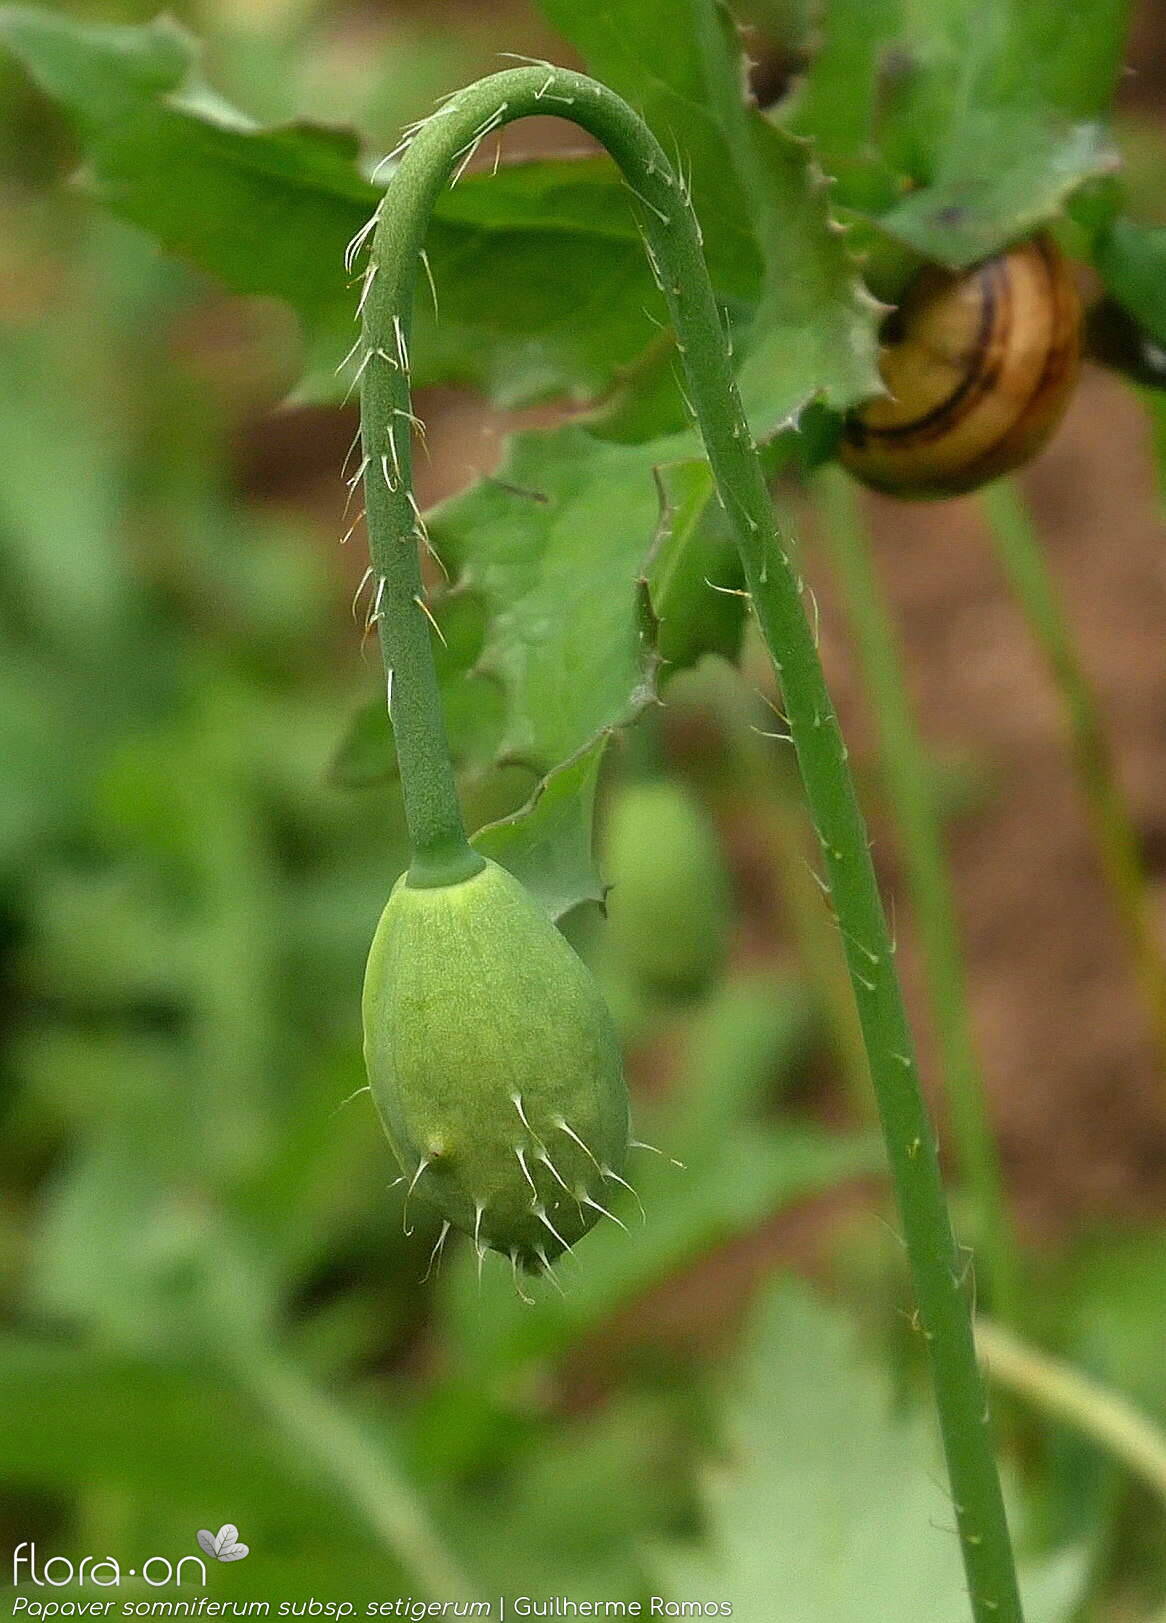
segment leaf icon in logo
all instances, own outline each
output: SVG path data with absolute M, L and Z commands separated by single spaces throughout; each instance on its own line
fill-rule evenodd
M 197 1542 L 205 1554 L 220 1561 L 227 1562 L 241 1560 L 249 1554 L 249 1546 L 238 1542 L 238 1528 L 232 1524 L 223 1524 L 216 1535 L 205 1529 L 197 1533 Z

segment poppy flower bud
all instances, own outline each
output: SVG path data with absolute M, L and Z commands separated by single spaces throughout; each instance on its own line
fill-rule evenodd
M 369 956 L 363 995 L 365 1055 L 373 1098 L 409 1189 L 435 1207 L 448 1223 L 530 1270 L 544 1268 L 604 1216 L 615 1185 L 621 1182 L 628 1145 L 628 1101 L 616 1031 L 593 976 L 531 895 L 508 871 L 488 859 L 479 871 L 455 884 L 423 888 L 398 880 L 379 922 Z
M 662 777 L 624 784 L 614 793 L 606 826 L 604 872 L 610 888 L 606 901 L 610 945 L 628 972 L 650 997 L 681 1001 L 701 994 L 719 974 L 726 958 L 729 917 L 729 886 L 716 834 L 703 807 L 680 784 Z

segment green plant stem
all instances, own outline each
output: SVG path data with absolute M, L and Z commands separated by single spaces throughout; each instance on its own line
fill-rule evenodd
M 977 1623 L 1020 1623 L 1022 1610 L 971 1327 L 964 1266 L 955 1246 L 943 1192 L 934 1135 L 925 1107 L 864 825 L 850 781 L 846 752 L 802 602 L 803 586 L 778 539 L 763 470 L 742 409 L 719 311 L 703 261 L 699 227 L 660 145 L 629 106 L 602 85 L 565 69 L 536 67 L 495 74 L 458 93 L 420 128 L 389 183 L 372 240 L 364 307 L 363 429 L 370 531 L 387 626 L 399 621 L 413 639 L 402 667 L 403 632 L 390 629 L 383 645 L 398 684 L 434 687 L 428 631 L 411 596 L 415 576 L 399 557 L 417 548 L 409 501 L 382 479 L 382 457 L 401 453 L 386 440 L 410 408 L 406 352 L 410 309 L 431 208 L 452 170 L 486 133 L 526 114 L 558 114 L 588 130 L 607 148 L 622 172 L 678 339 L 697 422 L 743 563 L 751 605 L 774 661 L 844 943 L 880 1110 L 917 1301 L 917 1322 L 930 1358 L 972 1608 Z M 425 764 L 424 739 L 409 746 Z M 394 722 L 404 701 L 394 686 Z M 414 770 L 402 757 L 403 779 Z
M 409 1483 L 395 1470 L 383 1447 L 375 1445 L 360 1425 L 308 1381 L 297 1369 L 269 1354 L 256 1353 L 233 1361 L 236 1373 L 294 1449 L 316 1463 L 343 1492 L 377 1538 L 410 1575 L 417 1579 L 434 1601 L 469 1601 L 480 1598 L 447 1550 Z
M 1027 508 L 1016 487 L 1005 480 L 988 486 L 981 498 L 996 551 L 1034 636 L 1046 658 L 1065 711 L 1077 774 L 1090 816 L 1105 876 L 1126 934 L 1160 1057 L 1166 1068 L 1166 965 L 1151 913 L 1137 837 L 1120 789 L 1094 695 L 1076 651 L 1074 640 Z
M 972 1033 L 956 909 L 947 869 L 933 777 L 908 696 L 891 618 L 874 564 L 853 481 L 836 465 L 820 472 L 816 484 L 827 544 L 842 587 L 878 732 L 885 779 L 900 837 L 899 844 L 919 936 L 923 968 L 948 1100 L 959 1166 L 974 1201 L 979 1254 L 983 1259 L 993 1310 L 1005 1322 L 1016 1322 L 1019 1302 L 1018 1252 L 987 1109 L 983 1080 Z
M 371 259 L 362 292 L 361 433 L 367 527 L 371 559 L 372 616 L 376 623 L 386 674 L 387 697 L 412 853 L 408 883 L 421 887 L 457 883 L 483 868 L 483 860 L 469 845 L 461 815 L 445 728 L 419 549 L 428 537 L 412 491 L 412 418 L 408 372 L 408 339 L 418 252 Z
M 1166 1433 L 1129 1401 L 1068 1364 L 1040 1352 L 1003 1327 L 983 1318 L 977 1319 L 975 1333 L 980 1360 L 990 1381 L 1031 1402 L 1045 1415 L 1068 1424 L 1114 1456 L 1151 1489 L 1166 1508 Z

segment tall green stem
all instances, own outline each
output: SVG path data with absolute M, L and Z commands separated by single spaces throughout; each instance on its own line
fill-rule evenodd
M 1108 885 L 1123 925 L 1160 1056 L 1166 1064 L 1166 964 L 1153 919 L 1136 837 L 1118 782 L 1094 695 L 1076 651 L 1073 638 L 1025 503 L 1013 483 L 1001 480 L 987 487 L 981 498 L 995 548 L 1031 630 L 1047 660 L 1065 710 L 1077 773 L 1089 813 Z
M 885 918 L 839 729 L 802 603 L 803 586 L 778 538 L 763 471 L 741 405 L 720 316 L 702 257 L 699 226 L 659 144 L 627 103 L 594 81 L 566 70 L 538 67 L 498 73 L 460 92 L 420 129 L 389 183 L 372 241 L 364 303 L 363 428 L 368 508 L 386 657 L 394 673 L 393 718 L 401 740 L 404 706 L 416 707 L 401 764 L 413 834 L 429 832 L 419 810 L 442 812 L 443 794 L 420 805 L 419 791 L 436 785 L 431 739 L 414 736 L 420 726 L 437 726 L 434 667 L 415 574 L 416 531 L 400 430 L 409 424 L 408 316 L 431 208 L 453 168 L 485 134 L 527 114 L 557 114 L 588 130 L 607 148 L 622 172 L 674 325 L 706 452 L 742 558 L 751 604 L 774 662 L 845 948 L 877 1096 L 917 1299 L 917 1322 L 930 1357 L 973 1613 L 977 1623 L 1019 1623 L 1022 1613 L 966 1297 L 967 1268 L 955 1245 L 943 1194 L 934 1135 L 923 1101 Z
M 1017 1248 L 1002 1183 L 999 1161 L 986 1108 L 984 1085 L 972 1033 L 956 909 L 947 870 L 932 775 L 907 694 L 892 623 L 873 562 L 853 483 L 837 466 L 823 470 L 817 481 L 828 546 L 843 590 L 880 739 L 881 753 L 920 943 L 923 967 L 950 1109 L 958 1161 L 976 1207 L 977 1232 L 995 1314 L 1006 1322 L 1015 1322 L 1018 1307 Z

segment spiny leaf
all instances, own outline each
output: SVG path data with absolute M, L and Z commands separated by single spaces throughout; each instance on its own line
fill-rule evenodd
M 744 356 L 738 375 L 742 398 L 755 437 L 767 440 L 798 419 L 804 407 L 815 399 L 841 411 L 879 391 L 876 330 L 881 308 L 865 290 L 840 228 L 830 215 L 825 178 L 814 168 L 811 148 L 758 119 L 750 124 L 761 197 L 759 223 L 765 257 L 765 282 L 759 309 L 743 344 Z
M 687 439 L 627 447 L 600 442 L 573 424 L 545 433 L 522 433 L 512 438 L 500 473 L 435 509 L 427 518 L 431 539 L 466 588 L 482 595 L 490 618 L 478 668 L 500 680 L 506 696 L 506 718 L 498 753 L 544 773 L 569 759 L 604 730 L 628 721 L 651 693 L 655 660 L 653 630 L 645 624 L 638 584 L 656 525 L 659 503 L 652 469 L 692 449 Z
M 602 902 L 604 888 L 594 865 L 592 827 L 599 770 L 609 735 L 603 734 L 550 774 L 537 787 L 528 804 L 513 815 L 480 828 L 471 840 L 477 850 L 508 868 L 545 907 L 552 919 L 558 920 L 583 901 Z
M 694 449 L 689 437 L 635 447 L 612 447 L 571 428 L 516 437 L 502 471 L 427 516 L 431 539 L 461 578 L 458 589 L 439 598 L 434 609 L 444 637 L 435 647 L 447 726 L 455 761 L 481 771 L 493 750 L 547 772 L 527 807 L 475 834 L 474 843 L 521 878 L 557 919 L 583 901 L 603 898 L 591 855 L 594 785 L 609 729 L 630 722 L 653 694 L 659 660 L 676 669 L 713 650 L 732 658 L 739 644 L 746 602 L 737 592 L 740 571 L 706 462 L 690 456 L 672 463 L 667 457 Z M 331 778 L 347 788 L 385 781 L 395 774 L 391 724 L 380 693 L 356 711 L 332 762 Z M 626 657 L 611 660 L 612 642 Z
M 742 393 L 755 435 L 768 439 L 816 397 L 841 411 L 878 389 L 875 333 L 878 309 L 862 292 L 856 264 L 829 213 L 827 195 L 810 146 L 774 129 L 746 99 L 744 61 L 727 12 L 711 0 L 684 0 L 679 13 L 671 0 L 647 0 L 631 10 L 588 0 L 541 0 L 543 10 L 583 53 L 591 70 L 627 97 L 637 107 L 691 185 L 692 200 L 703 228 L 705 254 L 717 291 L 741 301 L 727 312 L 739 341 Z M 735 283 L 727 274 L 726 261 L 741 268 Z M 648 385 L 658 392 L 661 378 L 654 374 Z
M 662 510 L 659 527 L 646 567 L 649 598 L 659 624 L 658 643 L 663 676 L 696 662 L 705 653 L 718 653 L 733 661 L 739 651 L 746 607 L 739 559 L 723 512 L 716 500 L 711 469 L 705 460 L 693 459 L 661 468 L 657 476 Z
M 957 268 L 993 252 L 1049 220 L 1084 182 L 1112 170 L 1115 158 L 1103 124 L 1113 92 L 1128 12 L 1127 0 L 1087 0 L 1068 9 L 1058 0 L 990 0 L 973 11 L 965 5 L 914 6 L 899 0 L 830 0 L 822 21 L 818 50 L 806 76 L 779 114 L 786 127 L 815 141 L 824 169 L 838 181 L 837 204 L 858 211 L 914 251 Z
M 1010 241 L 1030 234 L 1057 214 L 1069 197 L 1086 181 L 1115 172 L 1120 159 L 1103 127 L 1093 122 L 1071 122 L 1051 112 L 1001 105 L 968 109 L 953 128 L 941 154 L 934 184 L 912 194 L 879 220 L 882 228 L 927 258 L 958 270 L 1000 250 Z

